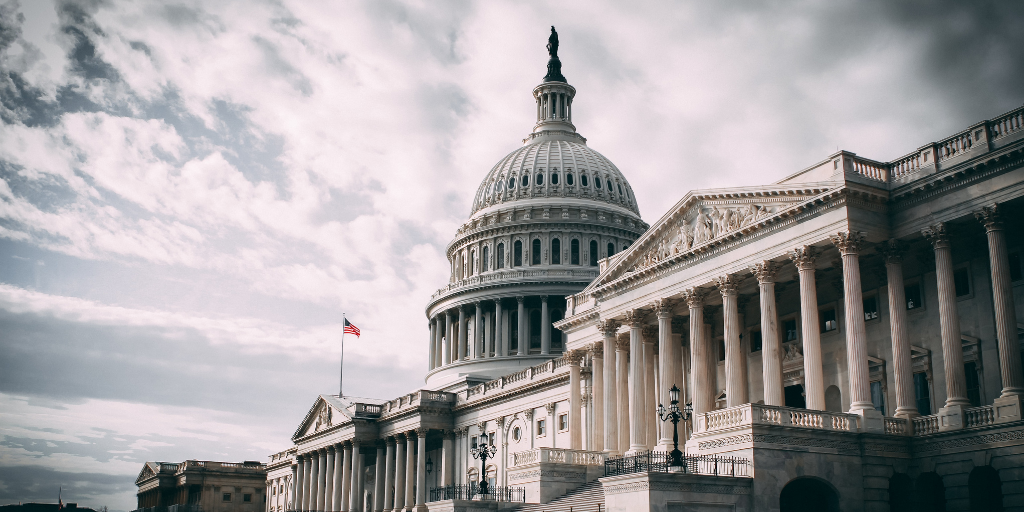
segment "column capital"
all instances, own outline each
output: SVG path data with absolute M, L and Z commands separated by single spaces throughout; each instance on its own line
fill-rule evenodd
M 548 295 L 540 295 L 540 296 L 542 303 L 547 303 L 548 299 Z
M 945 223 L 939 222 L 922 230 L 922 235 L 932 244 L 934 249 L 946 248 L 950 248 L 950 237 Z
M 987 231 L 1001 230 L 1003 227 L 1001 211 L 1002 209 L 997 202 L 992 204 L 992 205 L 983 207 L 978 211 L 974 212 L 974 215 L 977 220 L 983 224 Z
M 495 420 L 499 427 L 503 428 L 506 418 L 505 416 L 498 416 Z
M 478 421 L 477 426 L 478 430 L 482 433 L 486 433 L 486 427 L 487 421 L 483 420 L 479 422 Z
M 566 360 L 570 366 L 579 366 L 579 365 L 583 358 L 583 351 L 575 349 L 566 351 L 563 356 Z
M 771 260 L 766 260 L 754 264 L 750 269 L 751 274 L 755 276 L 760 284 L 774 283 L 781 265 Z
M 385 439 L 386 446 L 393 447 L 396 445 L 396 441 L 394 437 L 390 436 Z
M 457 306 L 458 309 L 460 313 L 466 313 L 468 312 L 469 304 L 462 304 Z
M 706 295 L 705 291 L 698 287 L 694 287 L 686 290 L 683 293 L 684 300 L 686 301 L 690 309 L 695 309 L 703 306 Z
M 524 304 L 525 300 L 525 297 L 523 296 L 517 296 L 516 299 L 518 304 Z
M 418 438 L 426 438 L 430 428 L 421 427 L 416 429 L 415 428 L 415 432 Z
M 335 445 L 330 445 L 326 447 L 327 453 L 330 454 L 335 453 L 336 451 Z
M 557 402 L 551 402 L 544 405 L 544 406 L 549 416 L 553 415 L 556 405 Z
M 535 410 L 532 408 L 523 411 L 524 418 L 528 421 L 532 420 L 533 416 L 534 416 Z
M 736 296 L 738 285 L 738 279 L 730 275 L 727 274 L 716 278 L 715 277 L 714 281 L 723 297 L 730 296 Z
M 632 309 L 627 311 L 626 310 L 625 324 L 629 325 L 631 328 L 642 327 L 644 317 L 646 312 L 640 309 Z
M 604 345 L 603 341 L 598 341 L 593 343 L 588 346 L 588 350 L 590 353 L 592 358 L 597 359 L 603 359 L 603 349 Z
M 901 241 L 895 238 L 892 238 L 882 244 L 881 243 L 880 251 L 883 255 L 887 264 L 898 264 L 902 263 L 903 257 L 906 251 L 906 245 Z
M 830 236 L 830 240 L 840 251 L 844 255 L 854 254 L 855 255 L 859 253 L 865 239 L 864 233 L 856 231 L 848 231 L 846 232 L 839 232 L 835 235 Z
M 599 331 L 606 336 L 615 334 L 621 325 L 620 321 L 613 319 L 609 319 L 607 320 L 599 321 L 597 325 Z
M 658 318 L 668 318 L 672 316 L 672 310 L 676 302 L 675 300 L 664 298 L 655 300 L 653 304 L 654 309 Z
M 630 348 L 630 335 L 627 333 L 623 333 L 618 335 L 616 339 L 616 349 L 619 351 L 628 352 Z
M 813 246 L 804 246 L 796 248 L 791 251 L 790 258 L 799 270 L 814 270 L 815 266 L 815 260 L 818 254 L 817 249 Z

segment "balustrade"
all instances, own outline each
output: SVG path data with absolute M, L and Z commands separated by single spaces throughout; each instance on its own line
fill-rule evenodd
M 1024 108 L 1020 108 L 997 118 L 993 120 L 989 123 L 990 136 L 993 141 L 997 140 L 1020 130 L 1024 125 Z
M 559 463 L 600 466 L 605 464 L 605 452 L 552 448 L 538 448 L 510 454 L 510 467 L 516 467 L 540 462 Z

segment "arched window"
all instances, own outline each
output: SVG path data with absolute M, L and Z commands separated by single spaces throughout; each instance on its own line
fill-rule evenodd
M 991 465 L 975 467 L 970 473 L 968 482 L 970 506 L 971 512 L 978 511 L 1003 511 L 1003 504 L 1001 482 L 998 472 Z
M 590 266 L 598 266 L 598 244 L 596 240 L 591 240 L 589 246 L 590 244 L 589 253 L 589 262 Z
M 517 267 L 522 266 L 523 262 L 522 254 L 523 250 L 521 241 L 518 240 L 514 242 L 513 253 L 513 267 Z
M 560 241 L 557 237 L 551 240 L 551 264 L 561 264 L 561 254 Z
M 574 177 L 572 173 L 567 173 L 566 178 L 567 185 L 571 186 L 574 185 Z
M 557 172 L 552 174 L 551 179 L 551 184 L 554 185 L 558 185 L 559 181 L 559 176 Z
M 595 185 L 597 189 L 601 189 L 602 187 L 602 183 L 600 178 L 599 177 L 595 177 Z
M 529 185 L 529 176 L 524 174 L 521 179 L 521 186 L 525 187 Z
M 529 325 L 528 329 L 529 335 L 529 348 L 532 350 L 540 350 L 541 346 L 541 332 L 542 327 L 540 310 L 533 309 L 529 314 Z
M 544 176 L 542 173 L 538 173 L 536 177 L 536 179 L 535 184 L 538 186 L 542 186 L 544 182 Z
M 508 180 L 508 189 L 511 190 L 515 188 L 515 181 L 514 177 L 509 177 Z
M 550 315 L 552 323 L 549 327 L 550 331 L 551 347 L 553 352 L 565 350 L 562 341 L 563 341 L 563 335 L 561 330 L 555 328 L 553 324 L 563 319 L 564 315 L 562 311 L 557 309 L 552 311 Z
M 623 195 L 623 190 L 621 184 L 617 184 L 618 193 L 621 195 Z
M 588 181 L 588 176 L 585 174 L 581 174 L 581 183 L 583 187 L 587 187 L 589 186 Z
M 607 248 L 607 257 L 612 257 L 615 253 L 615 248 L 613 243 L 608 243 Z
M 489 247 L 485 246 L 482 251 L 482 271 L 485 272 L 489 270 Z
M 832 412 L 843 412 L 841 392 L 839 388 L 834 385 L 830 385 L 825 391 L 825 410 Z
M 532 248 L 531 265 L 541 265 L 541 241 L 538 239 L 534 239 L 532 243 Z
M 580 245 L 578 239 L 572 239 L 570 246 L 570 264 L 575 265 L 580 265 Z
M 823 480 L 811 477 L 798 477 L 784 486 L 780 496 L 780 512 L 818 511 L 823 512 L 839 512 L 839 496 L 832 486 Z
M 496 262 L 496 269 L 500 269 L 504 268 L 505 247 L 503 243 L 499 243 L 497 247 Z

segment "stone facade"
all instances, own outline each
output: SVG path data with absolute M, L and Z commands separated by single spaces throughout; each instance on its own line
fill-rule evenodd
M 138 510 L 152 512 L 259 512 L 267 506 L 268 483 L 266 466 L 258 461 L 240 463 L 188 460 L 180 463 L 156 462 L 146 462 L 135 481 L 138 488 Z

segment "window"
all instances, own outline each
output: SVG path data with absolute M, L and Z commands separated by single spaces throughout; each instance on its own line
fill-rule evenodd
M 974 362 L 968 362 L 964 364 L 964 368 L 966 379 L 967 398 L 971 401 L 972 406 L 977 407 L 981 405 L 979 378 L 976 363 Z
M 621 184 L 617 184 L 617 187 L 619 195 L 623 195 L 623 190 L 621 186 Z
M 534 239 L 532 243 L 532 248 L 531 265 L 541 265 L 541 241 L 538 239 Z
M 544 176 L 542 173 L 538 173 L 536 177 L 535 184 L 538 186 L 542 186 L 544 181 Z
M 719 339 L 718 361 L 724 361 L 726 356 L 726 353 L 724 339 L 720 340 Z
M 612 257 L 615 253 L 614 243 L 608 243 L 607 248 L 607 257 Z
M 561 256 L 560 239 L 554 238 L 551 242 L 551 264 L 561 264 Z
M 595 177 L 595 185 L 597 189 L 601 189 L 602 187 L 601 179 L 599 177 Z
M 482 262 L 481 269 L 485 272 L 489 270 L 489 247 L 485 246 L 482 250 Z
M 509 313 L 509 332 L 510 330 L 509 342 L 510 352 L 518 352 L 518 334 L 519 330 L 518 311 L 512 309 Z
M 1022 279 L 1022 274 L 1021 255 L 1019 252 L 1009 253 L 1009 268 L 1011 279 L 1011 281 L 1017 281 Z
M 838 326 L 836 318 L 836 313 L 835 309 L 830 309 L 828 310 L 823 310 L 821 313 L 821 332 L 823 333 L 832 331 L 836 330 Z
M 470 259 L 468 267 L 469 273 L 471 275 L 477 273 L 477 255 L 475 250 L 470 251 Z
M 796 319 L 789 319 L 783 321 L 783 326 L 785 333 L 785 339 L 788 343 L 788 341 L 793 341 L 798 339 L 798 335 L 797 324 Z
M 528 186 L 529 182 L 529 176 L 527 175 L 523 175 L 521 179 L 521 186 L 525 187 Z
M 505 247 L 503 243 L 499 243 L 497 247 L 496 269 L 504 268 L 504 257 Z
M 514 242 L 513 255 L 513 266 L 518 267 L 523 265 L 523 261 L 522 252 L 523 252 L 522 245 L 522 241 L 518 240 Z
M 762 350 L 762 334 L 760 330 L 750 330 L 750 349 L 751 353 L 758 352 Z
M 877 319 L 879 317 L 878 308 L 878 302 L 876 296 L 872 296 L 864 298 L 863 303 L 863 308 L 865 320 L 866 321 Z
M 490 432 L 487 437 L 488 437 L 489 444 L 493 446 L 495 445 L 495 434 L 494 432 Z
M 512 431 L 512 436 L 513 440 L 517 442 L 521 440 L 522 434 L 521 428 L 519 426 L 515 426 Z
M 596 241 L 592 240 L 589 245 L 589 262 L 590 266 L 598 266 L 598 245 Z
M 515 188 L 515 179 L 512 177 L 511 176 L 508 180 L 508 189 L 511 190 Z
M 570 244 L 570 264 L 575 265 L 580 265 L 580 247 L 579 240 L 573 239 Z
M 568 424 L 568 414 L 562 414 L 558 416 L 559 428 L 560 431 L 568 430 L 569 425 Z
M 566 179 L 567 185 L 571 186 L 574 185 L 574 176 L 571 172 L 566 174 Z
M 558 185 L 559 180 L 559 176 L 557 173 L 553 173 L 551 177 L 551 184 L 554 185 Z
M 884 416 L 885 414 L 885 408 L 884 395 L 882 391 L 881 381 L 872 381 L 870 384 L 870 391 L 872 403 L 875 409 L 880 412 Z
M 546 419 L 539 419 L 536 423 L 536 429 L 538 437 L 546 435 Z
M 969 271 L 968 267 L 962 267 L 954 270 L 954 285 L 956 296 L 961 297 L 970 295 L 970 286 Z
M 231 501 L 232 497 L 232 494 L 230 493 L 223 493 L 222 497 L 222 501 L 228 502 Z
M 925 371 L 924 372 L 914 373 L 913 377 L 916 405 L 919 413 L 926 416 L 931 414 L 929 385 Z
M 250 494 L 243 494 L 243 502 L 251 502 L 252 500 L 252 495 Z
M 581 177 L 581 183 L 583 187 L 587 187 L 589 186 L 588 181 L 588 177 L 586 174 L 582 174 Z
M 923 305 L 920 283 L 915 283 L 905 286 L 905 297 L 907 304 L 907 309 L 910 310 L 919 308 L 923 306 Z
M 477 438 L 476 436 L 471 436 L 470 439 L 471 446 L 469 447 L 474 449 L 478 447 L 478 443 Z

